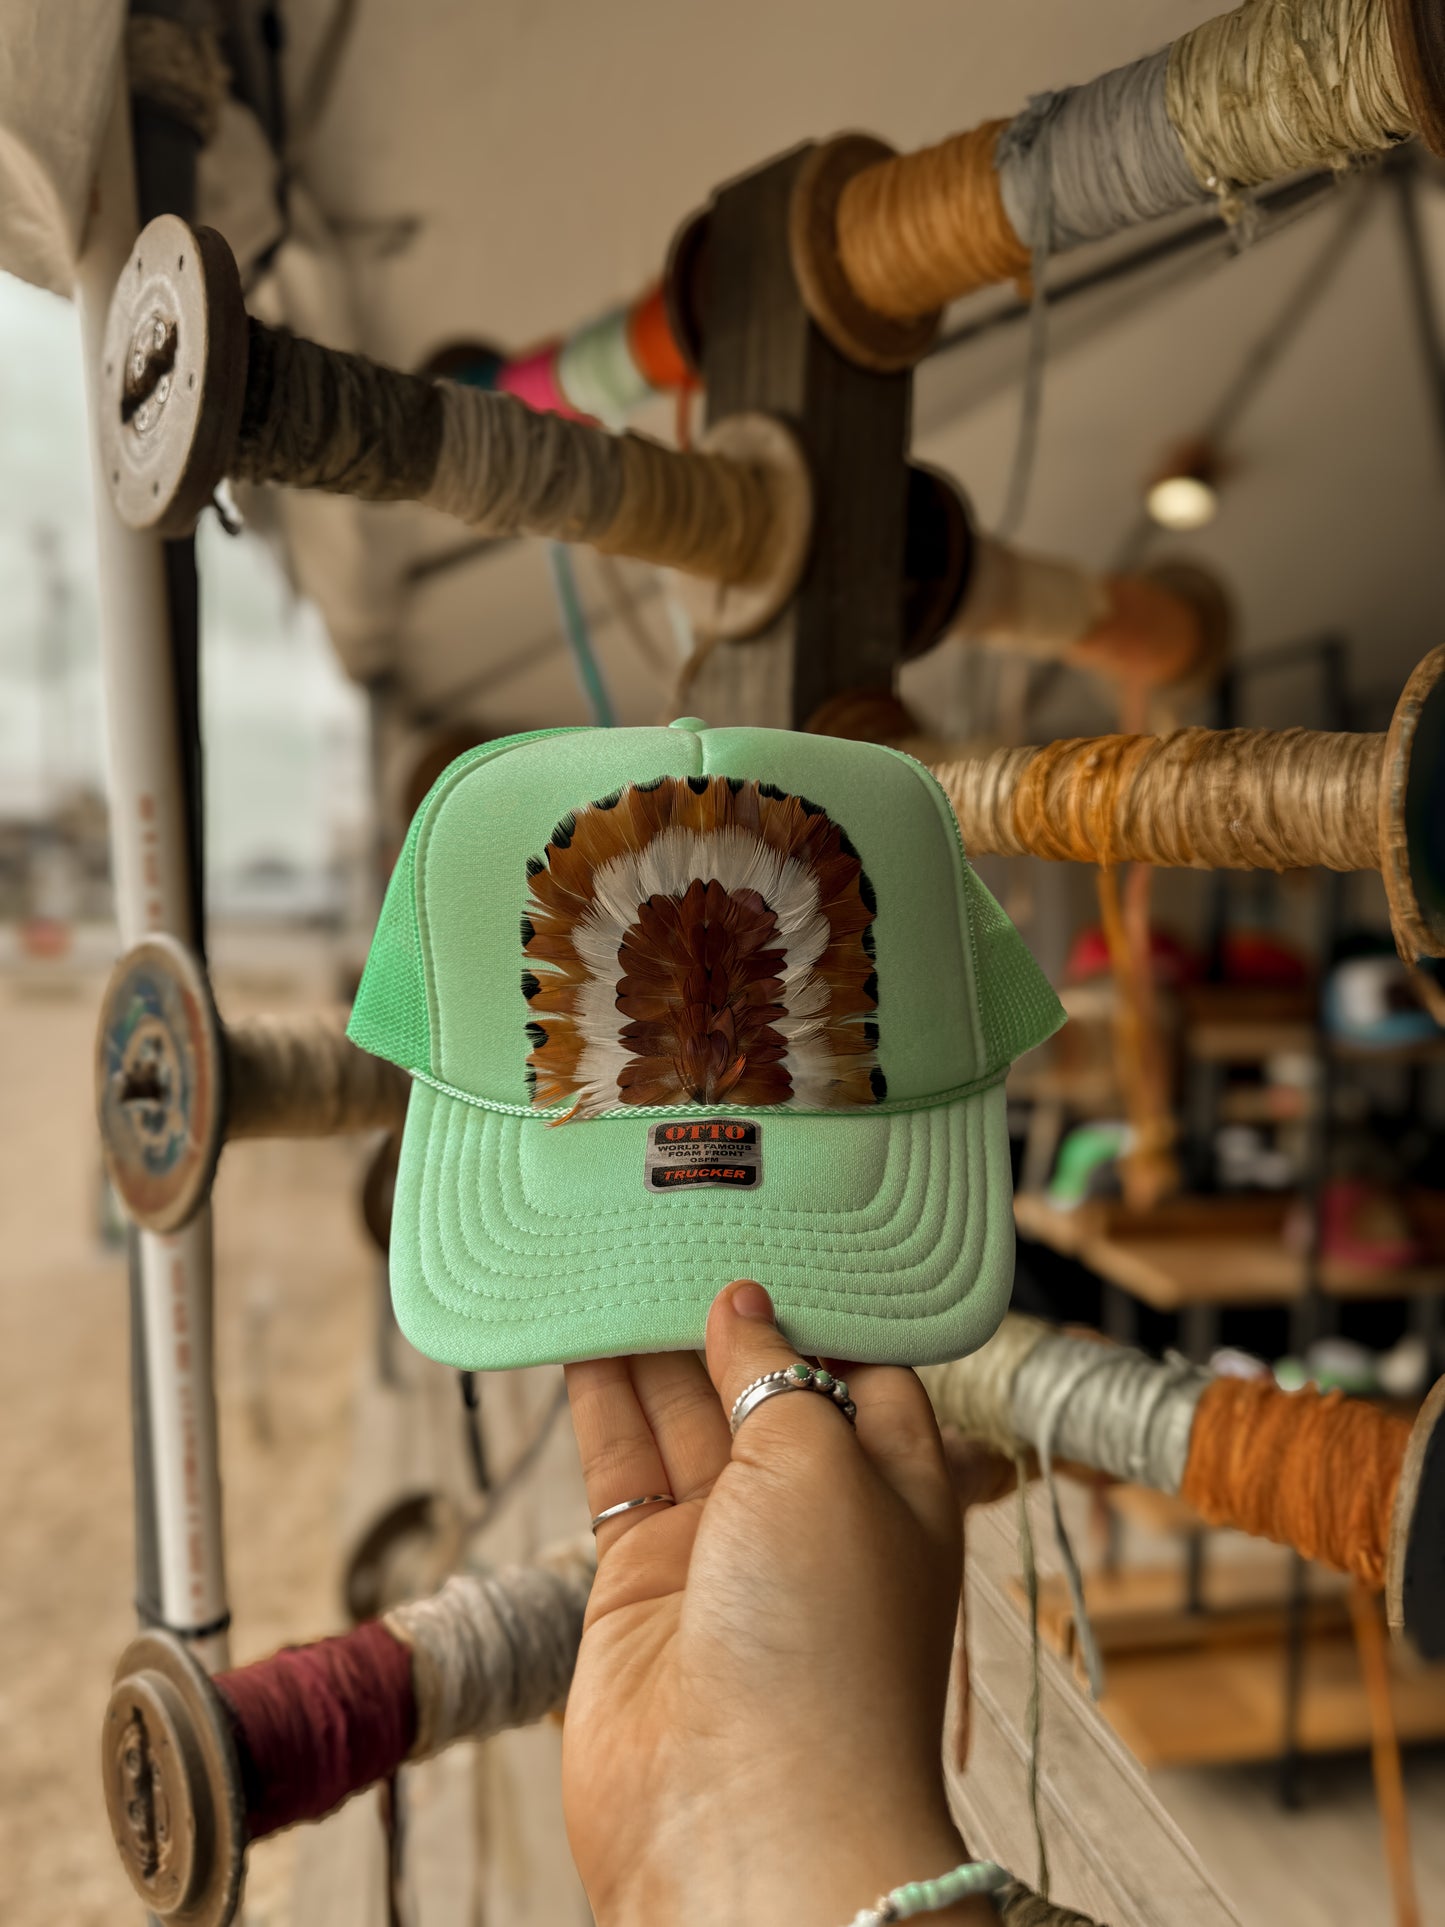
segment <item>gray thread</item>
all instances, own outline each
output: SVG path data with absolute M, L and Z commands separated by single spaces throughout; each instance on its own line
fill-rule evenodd
M 563 1702 L 572 1679 L 595 1566 L 590 1546 L 578 1543 L 535 1565 L 506 1568 L 486 1578 L 454 1575 L 436 1595 L 398 1607 L 385 1618 L 389 1630 L 412 1650 L 418 1731 L 410 1758 L 427 1758 L 463 1738 L 478 1739 L 538 1720 Z
M 1117 1478 L 1175 1494 L 1182 1484 L 1195 1410 L 1210 1375 L 1175 1356 L 1162 1363 L 1131 1349 L 1100 1345 L 1059 1334 L 1045 1338 L 1022 1362 L 1013 1379 L 1011 1407 L 1017 1437 L 1039 1449 L 1046 1433 L 1059 1457 L 1088 1465 Z
M 1019 1538 L 1030 1633 L 1030 1672 L 1026 1711 L 1026 1726 L 1028 1741 L 1028 1802 L 1037 1855 L 1039 1892 L 1047 1897 L 1051 1881 L 1047 1847 L 1040 1802 L 1042 1742 L 1042 1690 L 1039 1609 L 1039 1576 L 1028 1501 L 1028 1464 L 1025 1452 L 1015 1451 L 1014 1459 L 1019 1503 Z
M 344 493 L 375 501 L 414 499 L 427 492 L 436 471 L 442 436 L 440 387 L 430 381 L 382 368 L 363 357 L 332 350 L 248 320 L 248 359 L 242 420 L 230 471 L 235 479 Z
M 1032 248 L 1047 234 L 1054 249 L 1063 250 L 1204 201 L 1209 198 L 1192 173 L 1167 111 L 1165 88 L 1171 50 L 1166 49 L 1076 87 L 1034 96 L 1001 136 L 996 152 L 1001 198 L 1016 233 Z M 1047 167 L 1041 172 L 1032 160 L 1038 147 L 1047 148 Z
M 1018 532 L 1025 512 L 1037 454 L 1048 348 L 1047 264 L 1055 242 L 1053 174 L 1053 123 L 1044 119 L 1036 129 L 1036 137 L 1020 171 L 1030 178 L 1033 191 L 1033 215 L 1030 312 L 1027 351 L 1016 443 L 997 534 L 1005 542 Z

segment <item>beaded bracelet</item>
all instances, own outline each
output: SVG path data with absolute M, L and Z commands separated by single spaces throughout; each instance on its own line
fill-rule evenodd
M 1013 1876 L 994 1862 L 984 1861 L 963 1864 L 937 1879 L 908 1883 L 892 1890 L 870 1907 L 860 1910 L 848 1927 L 881 1927 L 927 1913 L 936 1912 L 966 1898 L 996 1893 L 1012 1882 Z

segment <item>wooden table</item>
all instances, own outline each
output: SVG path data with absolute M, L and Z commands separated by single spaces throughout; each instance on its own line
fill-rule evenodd
M 1176 1198 L 1148 1213 L 1131 1212 L 1121 1201 L 1093 1200 L 1073 1210 L 1061 1210 L 1040 1193 L 1019 1192 L 1014 1205 L 1018 1233 L 1083 1263 L 1105 1283 L 1105 1324 L 1110 1334 L 1124 1342 L 1137 1342 L 1137 1303 L 1180 1316 L 1180 1346 L 1192 1359 L 1206 1360 L 1217 1342 L 1218 1314 L 1225 1306 L 1290 1305 L 1304 1297 L 1308 1282 L 1307 1257 L 1285 1244 L 1285 1225 L 1293 1200 L 1285 1196 Z M 1445 1285 L 1445 1255 L 1435 1243 L 1440 1231 L 1429 1213 L 1422 1229 L 1433 1244 L 1429 1262 L 1388 1271 L 1328 1257 L 1319 1263 L 1317 1276 L 1320 1293 L 1330 1299 L 1405 1298 L 1418 1300 L 1431 1328 Z

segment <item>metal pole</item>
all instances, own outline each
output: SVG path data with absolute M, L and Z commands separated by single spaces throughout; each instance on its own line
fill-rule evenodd
M 164 544 L 122 526 L 110 502 L 109 479 L 99 468 L 101 349 L 110 295 L 138 231 L 129 99 L 122 70 L 98 172 L 94 207 L 76 281 L 90 413 L 107 725 L 112 848 L 118 923 L 123 945 L 160 930 L 194 940 L 196 911 Z M 136 1250 L 132 1330 L 139 1604 L 142 1613 L 191 1641 L 210 1668 L 226 1664 L 228 1616 L 222 1542 L 219 1455 L 212 1363 L 211 1227 L 207 1211 L 176 1237 L 140 1234 Z

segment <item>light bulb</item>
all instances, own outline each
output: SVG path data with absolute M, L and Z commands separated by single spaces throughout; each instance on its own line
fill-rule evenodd
M 1218 495 L 1211 481 L 1197 474 L 1177 473 L 1161 477 L 1150 485 L 1145 499 L 1149 516 L 1158 525 L 1172 531 L 1192 531 L 1205 527 L 1214 520 L 1218 510 Z

